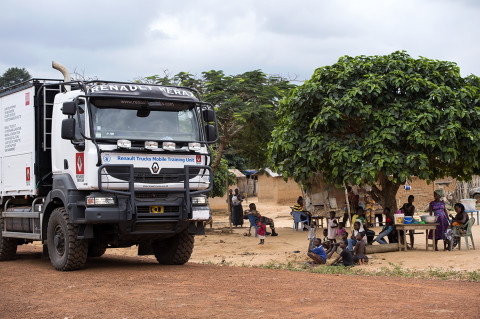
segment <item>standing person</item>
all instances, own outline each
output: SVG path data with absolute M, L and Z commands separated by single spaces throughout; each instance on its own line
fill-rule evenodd
M 232 201 L 233 195 L 233 190 L 231 189 L 229 189 L 228 201 L 229 205 L 230 213 L 232 213 L 233 205 Z
M 348 200 L 349 203 L 351 216 L 355 215 L 357 213 L 358 203 L 358 198 L 356 194 L 353 191 L 351 187 L 352 186 L 347 186 L 347 190 Z M 343 221 L 342 221 L 345 226 L 347 225 L 346 223 L 349 218 L 347 209 L 345 209 L 344 218 L 343 216 Z M 354 223 L 351 221 L 350 219 L 350 223 Z
M 239 189 L 237 188 L 236 187 L 234 195 L 232 197 L 232 206 L 233 204 L 232 213 L 232 223 L 235 227 L 238 226 L 242 226 L 243 224 L 243 210 L 242 206 L 243 198 L 241 194 L 239 193 Z
M 336 215 L 335 211 L 330 211 L 329 213 L 330 217 L 327 221 L 328 229 L 327 237 L 329 241 L 334 242 L 336 242 L 336 238 L 335 240 L 336 234 L 336 230 L 338 226 L 338 221 L 337 223 Z
M 448 243 L 446 240 L 446 234 L 449 224 L 447 216 L 447 212 L 446 207 L 444 201 L 441 200 L 441 196 L 439 191 L 434 191 L 434 201 L 430 202 L 429 209 L 429 214 L 432 215 L 437 216 L 437 224 L 434 241 L 435 240 L 436 249 L 438 252 L 438 240 L 441 239 L 444 241 L 445 250 Z M 429 234 L 429 239 L 432 239 L 432 231 Z
M 308 236 L 309 244 L 308 251 L 312 250 L 315 246 L 316 234 L 316 224 L 312 219 L 310 227 L 306 225 L 306 226 L 308 230 Z
M 262 217 L 264 217 L 266 225 L 270 226 L 270 227 L 272 231 L 271 236 L 278 236 L 278 233 L 276 233 L 273 219 L 263 216 L 257 211 L 256 206 L 254 203 L 250 203 L 252 204 L 249 204 L 249 210 L 246 210 L 245 213 L 246 213 L 245 216 L 250 215 L 252 215 L 259 219 Z
M 259 244 L 262 245 L 263 245 L 265 240 L 266 228 L 265 219 L 266 218 L 262 217 L 261 218 L 257 226 L 258 226 L 257 231 L 258 237 L 259 235 L 260 240 Z
M 373 226 L 375 219 L 375 202 L 369 193 L 368 195 L 365 195 L 365 214 L 366 226 L 369 227 L 373 227 Z
M 414 196 L 413 195 L 409 195 L 407 200 L 408 202 L 403 205 L 400 209 L 405 216 L 413 216 L 415 212 L 415 207 L 413 204 L 414 200 Z M 414 243 L 414 230 L 409 230 L 409 233 L 411 246 L 413 249 Z M 403 238 L 403 233 L 402 236 L 401 238 Z
M 321 240 L 320 239 L 316 239 L 314 243 L 315 247 L 311 251 L 310 249 L 307 255 L 312 259 L 311 263 L 317 265 L 321 264 L 325 264 L 326 260 L 326 253 L 324 249 L 321 244 Z

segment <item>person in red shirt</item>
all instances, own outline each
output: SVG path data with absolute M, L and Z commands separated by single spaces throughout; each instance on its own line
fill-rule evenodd
M 258 244 L 263 245 L 264 243 L 266 231 L 265 217 L 262 216 L 258 224 L 256 225 L 258 226 L 257 231 L 257 235 L 258 235 L 260 239 L 260 243 Z

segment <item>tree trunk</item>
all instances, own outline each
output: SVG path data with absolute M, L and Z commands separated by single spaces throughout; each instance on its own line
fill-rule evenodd
M 220 164 L 222 156 L 225 151 L 227 142 L 226 142 L 224 138 L 220 138 L 220 142 L 219 146 L 217 150 L 217 154 L 214 161 L 212 165 L 212 169 L 214 174 Z
M 390 180 L 383 172 L 380 173 L 379 184 L 380 188 L 376 185 L 372 185 L 372 196 L 374 200 L 378 203 L 384 208 L 388 207 L 391 211 L 392 214 L 396 212 L 398 208 L 396 200 L 396 195 L 401 184 L 402 183 L 395 183 Z

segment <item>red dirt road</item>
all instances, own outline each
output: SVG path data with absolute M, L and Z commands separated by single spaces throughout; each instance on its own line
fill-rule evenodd
M 192 264 L 181 266 L 160 266 L 152 259 L 108 255 L 88 261 L 86 270 L 71 272 L 57 272 L 51 266 L 49 260 L 40 260 L 40 247 L 30 246 L 19 247 L 18 260 L 0 263 L 0 318 L 220 318 L 340 318 L 344 317 L 357 318 L 449 318 L 453 317 L 480 318 L 480 284 L 464 282 L 415 280 L 399 278 L 340 276 L 334 276 L 286 271 Z

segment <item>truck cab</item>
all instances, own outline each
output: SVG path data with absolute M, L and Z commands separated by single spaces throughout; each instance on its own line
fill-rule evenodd
M 28 204 L 32 203 L 31 212 L 38 213 L 38 220 L 32 217 L 20 217 L 38 225 L 28 231 L 37 235 L 35 239 L 41 240 L 54 267 L 58 270 L 75 270 L 84 266 L 88 256 L 93 257 L 101 256 L 107 248 L 138 246 L 139 255 L 154 254 L 161 264 L 182 264 L 188 261 L 193 250 L 194 234 L 204 234 L 204 223 L 210 216 L 207 196 L 213 185 L 210 144 L 216 142 L 218 134 L 213 106 L 202 101 L 197 91 L 189 88 L 133 83 L 98 81 L 67 83 L 72 88 L 55 94 L 51 109 L 51 120 L 42 128 L 46 131 L 51 123 L 50 134 L 43 134 L 41 125 L 36 125 L 35 134 L 50 138 L 51 147 L 45 150 L 51 160 L 48 165 L 45 160 L 34 163 L 39 171 L 51 170 L 50 187 L 38 182 L 43 191 L 29 195 Z M 0 239 L 0 259 L 2 259 L 2 247 L 11 247 L 11 242 L 24 243 L 31 241 L 17 228 L 8 226 L 18 209 L 25 212 L 25 203 L 12 204 L 3 211 L 3 235 Z M 37 97 L 50 86 L 58 87 L 59 83 L 45 83 L 34 92 Z

